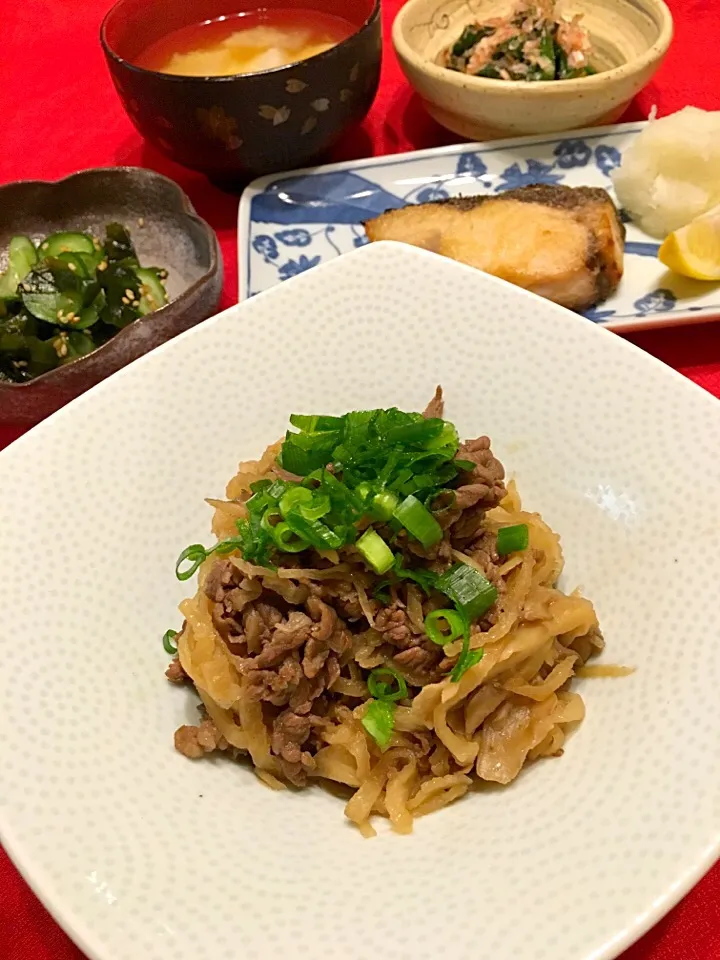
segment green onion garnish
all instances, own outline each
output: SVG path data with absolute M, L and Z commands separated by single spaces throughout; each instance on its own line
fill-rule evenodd
M 367 684 L 371 696 L 377 700 L 394 701 L 406 698 L 409 694 L 405 678 L 389 665 L 385 665 L 372 670 L 368 677 Z M 389 677 L 391 682 L 386 682 L 382 677 Z M 393 682 L 397 683 L 397 689 L 393 691 Z
M 180 555 L 176 563 L 176 576 L 178 580 L 185 581 L 192 577 L 207 557 L 214 553 L 224 555 L 243 548 L 244 542 L 243 538 L 230 538 L 219 542 L 208 551 L 200 544 L 193 544 L 186 548 Z M 181 570 L 181 565 L 187 561 L 191 565 Z
M 425 630 L 430 640 L 438 645 L 443 646 L 463 635 L 464 629 L 464 617 L 458 611 L 450 609 L 439 609 L 428 614 L 424 622 Z M 441 625 L 443 622 L 448 629 L 444 631 Z
M 291 510 L 301 504 L 310 504 L 313 499 L 313 494 L 311 490 L 301 486 L 292 486 L 279 498 L 279 510 L 284 518 Z
M 177 635 L 177 631 L 170 629 L 168 629 L 164 635 L 162 640 L 164 649 L 169 655 L 174 656 L 177 652 L 177 645 L 172 641 Z
M 273 539 L 277 547 L 281 552 L 296 553 L 306 550 L 310 545 L 308 541 L 295 533 L 287 522 L 280 522 L 271 528 Z
M 386 700 L 370 700 L 365 714 L 362 719 L 362 725 L 383 751 L 387 747 L 392 737 L 394 728 L 394 704 Z
M 435 587 L 438 577 L 433 571 L 422 568 L 412 569 L 408 569 L 403 566 L 401 554 L 396 554 L 393 567 L 393 571 L 399 579 L 408 579 L 418 584 L 428 596 Z
M 392 444 L 413 442 L 427 445 L 428 441 L 432 441 L 440 435 L 445 425 L 443 420 L 435 418 L 423 419 L 389 429 L 385 439 Z
M 368 689 L 373 699 L 368 702 L 368 707 L 365 715 L 362 719 L 363 726 L 383 750 L 387 747 L 394 729 L 394 715 L 395 707 L 394 702 L 408 697 L 408 689 L 406 679 L 388 664 L 375 669 L 369 674 L 367 682 Z
M 470 650 L 470 623 L 464 615 L 462 616 L 463 624 L 463 643 L 460 656 L 451 674 L 450 678 L 452 682 L 458 683 L 467 670 L 481 661 L 484 655 L 484 649 L 480 648 L 475 650 Z
M 188 580 L 210 552 L 227 553 L 237 549 L 247 561 L 270 568 L 277 566 L 277 554 L 296 552 L 302 549 L 340 549 L 358 541 L 360 521 L 387 524 L 397 534 L 403 527 L 427 549 L 442 539 L 442 529 L 428 507 L 442 491 L 451 490 L 464 469 L 474 468 L 474 463 L 454 460 L 460 445 L 455 427 L 447 421 L 393 408 L 350 412 L 342 416 L 293 414 L 277 461 L 300 480 L 262 480 L 251 484 L 252 495 L 246 502 L 248 516 L 236 522 L 238 535 L 206 552 L 199 544 L 190 546 L 177 564 L 178 577 Z M 417 575 L 397 569 L 398 578 L 414 579 L 429 593 L 431 574 L 419 570 Z M 381 559 L 375 558 L 374 570 L 390 570 L 385 550 Z M 285 522 L 294 536 L 289 535 Z
M 287 514 L 286 521 L 291 530 L 304 539 L 311 545 L 319 549 L 338 549 L 344 545 L 344 539 L 337 533 L 320 520 L 308 520 L 293 510 Z
M 383 604 L 389 605 L 391 598 L 388 588 L 390 584 L 390 579 L 385 579 L 378 582 L 375 587 L 372 594 L 374 599 Z
M 484 655 L 484 650 L 480 648 L 475 650 L 465 650 L 456 664 L 451 674 L 451 681 L 455 683 L 459 682 L 466 671 L 481 661 Z
M 376 573 L 381 575 L 387 572 L 393 565 L 395 561 L 394 555 L 386 543 L 373 528 L 368 528 L 358 540 L 356 545 L 358 550 L 370 566 Z
M 497 590 L 480 572 L 466 564 L 458 563 L 440 577 L 436 583 L 436 588 L 447 595 L 455 604 L 457 608 L 466 618 L 469 624 L 474 622 L 493 606 L 497 598 Z
M 394 516 L 406 529 L 416 539 L 427 549 L 442 539 L 443 531 L 437 521 L 430 512 L 412 493 L 395 509 Z
M 397 495 L 389 491 L 384 491 L 374 496 L 372 503 L 372 512 L 373 518 L 383 522 L 391 519 L 398 504 L 398 499 Z
M 522 551 L 527 549 L 529 544 L 529 529 L 527 524 L 519 524 L 502 528 L 498 531 L 496 548 L 499 555 L 503 556 L 518 551 Z
M 176 576 L 179 581 L 186 581 L 192 577 L 206 558 L 208 554 L 204 547 L 200 544 L 194 544 L 187 547 L 180 555 L 176 563 Z M 186 562 L 190 562 L 190 566 L 181 571 L 181 565 Z

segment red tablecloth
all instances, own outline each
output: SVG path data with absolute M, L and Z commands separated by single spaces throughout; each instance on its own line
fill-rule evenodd
M 2 146 L 0 150 L 0 183 L 17 179 L 54 179 L 87 167 L 124 164 L 151 167 L 177 180 L 220 236 L 226 271 L 223 308 L 235 302 L 237 285 L 236 223 L 237 199 L 216 189 L 202 177 L 169 162 L 144 144 L 122 111 L 107 74 L 97 37 L 99 24 L 111 0 L 28 0 L 18 3 L 2 3 L 2 52 L 0 56 L 0 116 L 2 120 Z M 708 109 L 720 109 L 720 72 L 717 49 L 720 38 L 720 3 L 708 0 L 669 0 L 676 22 L 676 40 L 661 71 L 628 112 L 626 119 L 645 117 L 654 103 L 664 115 L 690 103 Z M 332 159 L 347 159 L 441 145 L 455 141 L 423 112 L 400 73 L 389 43 L 390 23 L 403 0 L 385 0 L 386 55 L 380 94 L 364 126 L 350 135 L 335 149 Z M 720 866 L 716 869 L 664 920 L 624 956 L 623 960 L 709 960 L 720 957 Z M 38 903 L 0 848 L 0 960 L 82 960 L 82 956 Z M 720 397 L 720 323 L 633 335 L 634 341 Z M 0 449 L 22 432 L 0 427 Z

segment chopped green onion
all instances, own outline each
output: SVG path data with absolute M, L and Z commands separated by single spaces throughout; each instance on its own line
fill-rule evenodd
M 445 447 L 451 447 L 456 450 L 459 443 L 459 439 L 457 430 L 451 422 L 443 421 L 441 431 L 425 446 L 429 450 L 439 450 Z
M 271 567 L 274 553 L 283 551 L 273 527 L 281 518 L 299 538 L 299 542 L 280 532 L 281 541 L 299 546 L 301 540 L 318 549 L 337 549 L 355 543 L 360 535 L 359 521 L 363 518 L 379 523 L 387 523 L 395 534 L 404 529 L 427 548 L 442 539 L 441 528 L 429 507 L 441 491 L 452 488 L 463 465 L 454 461 L 459 445 L 457 432 L 452 424 L 439 418 L 424 419 L 420 414 L 393 408 L 350 412 L 341 417 L 293 414 L 278 460 L 284 469 L 302 478 L 301 483 L 293 480 L 257 481 L 251 485 L 252 495 L 246 504 L 249 516 L 237 522 L 239 548 L 248 561 Z M 423 571 L 396 574 L 417 581 L 428 593 L 431 586 Z
M 419 540 L 423 547 L 428 548 L 441 540 L 443 535 L 442 529 L 430 512 L 415 496 L 410 495 L 394 510 L 394 516 L 412 536 Z
M 306 519 L 310 521 L 320 520 L 332 511 L 331 502 L 330 497 L 326 494 L 318 493 L 313 496 L 311 503 L 300 503 L 297 507 L 297 512 Z
M 451 681 L 455 683 L 459 682 L 464 674 L 472 667 L 481 661 L 484 655 L 484 650 L 480 648 L 475 650 L 467 650 L 460 658 L 456 664 L 451 674 Z
M 271 536 L 273 536 L 273 529 L 277 522 L 280 522 L 283 516 L 279 510 L 275 508 L 271 508 L 266 510 L 261 516 L 260 525 Z
M 317 415 L 310 416 L 294 414 L 289 418 L 291 424 L 304 432 L 313 433 L 336 431 L 342 430 L 344 423 L 344 418 L 324 415 L 317 416 Z
M 386 543 L 373 528 L 368 528 L 356 543 L 357 548 L 367 562 L 376 573 L 381 575 L 387 572 L 393 565 L 395 561 L 394 555 Z
M 372 494 L 372 487 L 370 483 L 366 481 L 364 481 L 357 485 L 354 491 L 357 497 L 363 502 L 367 500 Z
M 207 556 L 213 553 L 217 553 L 220 555 L 225 555 L 242 548 L 244 542 L 239 538 L 229 538 L 219 542 L 214 547 L 207 551 Z
M 496 549 L 498 554 L 502 555 L 506 555 L 513 552 L 527 550 L 529 543 L 529 529 L 527 524 L 520 524 L 501 528 L 498 532 Z
M 338 549 L 344 545 L 343 539 L 333 530 L 319 520 L 309 521 L 295 512 L 291 511 L 286 518 L 286 522 L 291 529 L 310 544 L 318 549 Z
M 394 716 L 395 708 L 393 703 L 383 700 L 369 700 L 366 712 L 361 721 L 363 726 L 367 732 L 383 750 L 387 747 L 392 737 L 394 728 Z
M 172 641 L 177 635 L 177 631 L 170 629 L 169 628 L 164 635 L 162 640 L 165 651 L 170 655 L 174 656 L 177 652 L 177 645 Z
M 380 521 L 386 521 L 390 520 L 398 504 L 398 497 L 393 493 L 389 491 L 384 491 L 375 495 L 372 505 L 372 512 L 374 517 Z
M 225 555 L 239 549 L 243 550 L 244 542 L 243 537 L 231 538 L 219 542 L 208 551 L 200 544 L 192 544 L 182 552 L 176 563 L 176 576 L 179 581 L 186 581 L 192 577 L 207 557 L 214 553 Z M 181 570 L 181 565 L 188 561 L 191 565 Z M 240 528 L 240 521 L 237 528 Z
M 316 469 L 326 466 L 330 460 L 333 451 L 337 444 L 339 437 L 338 432 L 328 432 L 313 434 L 300 434 L 288 432 L 280 454 L 283 468 L 288 471 L 299 476 L 305 476 Z
M 440 435 L 444 427 L 444 422 L 436 418 L 430 418 L 389 429 L 386 439 L 389 443 L 396 444 L 419 443 L 424 445 Z
M 313 499 L 313 492 L 305 487 L 295 486 L 287 490 L 281 497 L 279 501 L 279 508 L 283 517 L 286 517 L 289 512 L 300 503 L 307 504 L 311 503 Z
M 390 579 L 383 579 L 377 583 L 372 593 L 373 598 L 377 600 L 377 601 L 386 605 L 390 603 L 390 594 L 388 588 L 390 584 Z
M 454 463 L 456 467 L 465 472 L 470 472 L 475 469 L 476 465 L 473 461 L 461 459 L 455 459 Z
M 430 612 L 425 619 L 424 624 L 427 635 L 433 643 L 443 646 L 463 635 L 464 629 L 464 617 L 458 611 L 450 609 L 441 609 Z M 443 620 L 449 629 L 445 632 L 440 625 Z
M 405 678 L 389 665 L 385 665 L 372 670 L 368 677 L 367 684 L 371 696 L 377 700 L 386 701 L 396 701 L 408 697 L 408 688 Z M 380 679 L 384 676 L 392 678 L 390 683 Z M 393 681 L 397 682 L 397 689 L 393 690 Z
M 493 606 L 497 598 L 497 590 L 481 573 L 468 565 L 463 563 L 458 563 L 436 580 L 436 588 L 447 595 L 467 619 L 468 623 L 474 622 Z
M 310 545 L 308 541 L 293 531 L 287 522 L 281 522 L 270 528 L 272 538 L 280 552 L 297 553 L 308 549 Z
M 463 642 L 461 654 L 451 674 L 450 678 L 452 682 L 458 683 L 467 670 L 481 661 L 484 655 L 484 649 L 480 648 L 475 650 L 470 650 L 470 623 L 463 614 Z
M 319 520 L 331 511 L 330 497 L 326 494 L 318 494 L 305 487 L 293 486 L 285 491 L 279 501 L 279 509 L 285 519 L 291 511 L 299 513 L 303 518 L 310 521 Z M 272 493 L 272 490 L 267 492 Z
M 207 557 L 207 553 L 204 547 L 200 544 L 194 544 L 187 547 L 180 555 L 176 563 L 176 576 L 179 581 L 186 581 L 192 577 Z M 181 565 L 186 562 L 190 562 L 190 566 L 181 571 Z
M 403 568 L 403 559 L 401 554 L 396 554 L 393 569 L 396 575 L 400 579 L 408 579 L 418 584 L 428 596 L 435 587 L 438 576 L 433 571 L 422 568 L 412 569 Z

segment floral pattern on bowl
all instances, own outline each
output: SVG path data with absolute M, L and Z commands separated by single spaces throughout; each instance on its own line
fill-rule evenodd
M 612 191 L 610 173 L 620 165 L 622 153 L 644 125 L 637 123 L 575 132 L 571 136 L 535 137 L 482 144 L 468 144 L 321 167 L 257 180 L 247 188 L 241 201 L 239 215 L 240 300 L 249 297 L 367 243 L 363 222 L 389 209 L 456 196 L 493 193 L 537 183 L 600 186 Z M 720 317 L 720 285 L 705 284 L 670 275 L 657 259 L 659 244 L 636 227 L 621 209 L 627 228 L 625 275 L 619 289 L 611 298 L 586 313 L 587 318 L 612 329 L 671 325 Z

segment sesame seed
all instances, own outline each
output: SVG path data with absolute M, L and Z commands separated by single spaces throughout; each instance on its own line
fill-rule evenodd
M 132 300 L 132 305 L 134 308 L 138 308 L 140 305 L 140 304 L 139 300 L 134 300 L 133 302 Z
M 98 264 L 97 270 L 100 271 L 104 271 L 107 267 L 108 265 L 106 261 L 103 261 Z
M 134 292 L 129 288 L 126 288 L 125 292 L 125 296 L 132 300 L 134 296 Z
M 69 261 L 68 265 L 69 271 L 70 269 L 73 273 L 74 272 L 78 269 L 77 268 L 75 264 Z
M 138 225 L 138 226 L 143 227 L 145 222 L 143 217 L 139 217 L 137 221 Z
M 56 316 L 57 316 L 57 319 L 62 319 L 63 315 L 63 313 L 61 309 L 58 309 Z
M 131 302 L 130 301 L 127 297 L 123 296 L 121 299 L 121 302 L 126 305 L 127 305 Z

